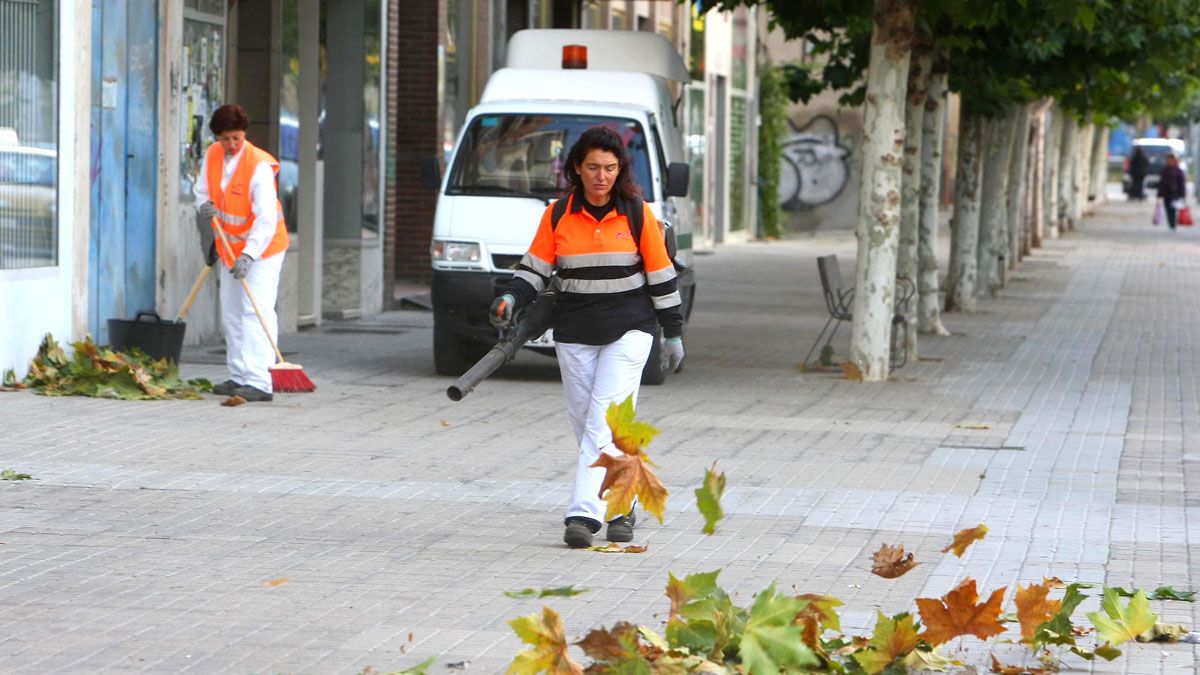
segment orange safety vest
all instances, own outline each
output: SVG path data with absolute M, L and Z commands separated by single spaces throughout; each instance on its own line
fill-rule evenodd
M 269 163 L 274 174 L 278 175 L 279 165 L 275 157 L 246 141 L 241 157 L 226 188 L 221 190 L 225 152 L 220 143 L 212 143 L 206 155 L 206 173 L 210 198 L 217 210 L 211 225 L 214 229 L 222 227 L 232 247 L 232 256 L 217 236 L 217 252 L 226 266 L 231 267 L 244 250 L 247 238 L 255 220 L 251 201 L 250 182 L 257 166 L 263 162 Z M 275 233 L 260 257 L 265 259 L 286 250 L 290 243 L 281 204 L 277 199 L 278 218 Z

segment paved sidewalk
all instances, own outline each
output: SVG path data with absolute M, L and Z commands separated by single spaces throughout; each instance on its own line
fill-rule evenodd
M 639 412 L 663 431 L 648 449 L 671 493 L 665 524 L 641 517 L 635 541 L 650 546 L 641 556 L 568 551 L 561 544 L 561 519 L 573 479 L 574 445 L 553 360 L 530 353 L 457 404 L 444 397 L 449 380 L 432 375 L 429 313 L 397 312 L 285 338 L 284 350 L 319 383 L 316 394 L 279 396 L 273 404 L 223 408 L 215 397 L 202 402 L 125 402 L 0 393 L 0 467 L 31 473 L 37 480 L 0 484 L 0 671 L 13 672 L 355 673 L 369 665 L 385 672 L 437 656 L 433 673 L 462 660 L 471 672 L 502 672 L 521 646 L 505 622 L 543 604 L 504 598 L 503 590 L 573 584 L 592 590 L 575 598 L 550 598 L 572 637 L 622 618 L 660 628 L 666 616 L 666 576 L 723 568 L 721 583 L 746 607 L 766 584 L 839 596 L 846 631 L 870 631 L 877 608 L 889 614 L 914 609 L 913 597 L 942 595 L 967 575 L 985 590 L 1027 584 L 1046 576 L 1116 585 L 1200 590 L 1200 391 L 1200 233 L 1148 227 L 1149 207 L 1117 203 L 1025 261 L 1009 286 L 972 316 L 946 315 L 952 337 L 921 337 L 921 357 L 883 385 L 864 385 L 795 368 L 824 319 L 815 256 L 837 251 L 849 275 L 854 242 L 847 236 L 723 247 L 697 260 L 700 293 L 688 336 L 688 367 L 664 386 L 643 388 Z M 1096 672 L 1194 672 L 1198 652 L 1194 644 L 1134 646 Z M 714 459 L 730 480 L 717 535 L 703 536 L 691 492 Z M 870 575 L 870 555 L 882 543 L 903 543 L 923 564 L 897 580 Z M 185 354 L 184 375 L 224 379 L 222 355 L 209 346 Z M 954 531 L 983 522 L 991 532 L 960 559 L 940 553 Z M 1195 604 L 1154 602 L 1160 620 L 1200 626 Z M 959 655 L 981 665 L 984 645 L 967 638 Z M 997 651 L 1015 661 L 1016 646 L 1000 646 Z M 841 330 L 836 345 L 844 353 L 849 330 Z M 1071 656 L 1065 662 L 1081 670 L 1093 667 Z

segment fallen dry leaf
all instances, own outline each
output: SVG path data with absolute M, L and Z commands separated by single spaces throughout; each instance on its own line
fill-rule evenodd
M 997 659 L 995 655 L 991 655 L 992 662 L 991 671 L 1002 675 L 1048 675 L 1055 672 L 1058 669 L 1050 669 L 1043 667 L 1034 667 L 1016 666 L 1003 664 Z
M 630 512 L 635 496 L 640 501 L 644 510 L 657 518 L 662 523 L 668 491 L 640 455 L 623 454 L 616 456 L 602 453 L 592 466 L 606 469 L 606 473 L 600 488 L 599 496 L 607 501 L 606 521 Z
M 841 364 L 844 377 L 849 380 L 857 382 L 864 382 L 864 376 L 860 368 L 855 363 L 847 361 Z
M 705 525 L 702 529 L 702 533 L 710 535 L 714 533 L 716 523 L 724 516 L 720 501 L 726 486 L 726 477 L 723 472 L 718 474 L 716 468 L 716 462 L 714 461 L 712 468 L 706 471 L 701 487 L 694 490 L 698 509 L 705 520 Z
M 644 666 L 648 665 L 642 657 L 638 626 L 627 622 L 618 622 L 611 630 L 601 627 L 590 631 L 583 639 L 576 643 L 584 652 L 596 662 L 611 667 L 600 672 L 622 672 L 610 666 L 638 664 Z M 632 670 L 629 672 L 644 672 L 639 670 Z
M 967 548 L 973 543 L 983 538 L 989 530 L 985 525 L 981 524 L 975 527 L 961 530 L 954 535 L 953 541 L 942 550 L 942 553 L 953 552 L 955 556 L 961 557 Z
M 615 403 L 610 403 L 606 411 L 606 422 L 612 434 L 614 445 L 625 454 L 645 456 L 644 449 L 659 432 L 657 428 L 635 417 L 635 409 L 632 394 L 619 404 Z
M 888 617 L 877 609 L 877 622 L 868 646 L 863 650 L 852 655 L 863 670 L 872 675 L 880 673 L 914 650 L 919 642 L 920 637 L 917 632 L 913 617 L 905 612 L 894 617 Z
M 518 591 L 505 591 L 504 596 L 515 599 L 538 599 L 548 597 L 570 597 L 588 592 L 588 589 L 578 589 L 571 585 L 564 587 L 536 589 L 532 588 L 525 588 Z
M 873 554 L 873 560 L 872 573 L 884 578 L 896 578 L 906 573 L 919 563 L 915 561 L 912 552 L 905 554 L 903 545 L 893 546 L 882 544 L 880 549 Z
M 934 646 L 942 644 L 955 637 L 963 635 L 973 635 L 983 640 L 1003 632 L 1005 627 L 997 621 L 1002 609 L 1001 605 L 1006 587 L 998 588 L 983 604 L 976 604 L 979 598 L 975 580 L 968 578 L 940 599 L 917 598 L 916 602 L 921 617 L 927 629 L 921 637 Z
M 681 580 L 668 571 L 668 581 L 666 589 L 666 594 L 670 601 L 670 611 L 668 622 L 674 621 L 678 616 L 681 608 L 695 598 L 709 596 L 715 593 L 718 588 L 716 580 L 720 572 L 720 568 L 710 572 L 688 574 Z
M 246 403 L 247 401 L 242 397 L 237 395 L 233 395 L 222 401 L 220 405 L 228 407 L 235 407 Z
M 440 424 L 443 428 L 447 428 L 451 426 L 449 421 L 442 419 L 444 420 L 440 420 Z
M 1043 583 L 1050 588 L 1066 588 L 1067 584 L 1062 580 L 1056 576 L 1054 577 L 1043 577 Z
M 267 587 L 277 587 L 284 584 L 290 580 L 287 578 L 275 578 L 263 582 L 263 585 Z
M 840 631 L 840 619 L 835 608 L 845 604 L 835 597 L 822 594 L 798 594 L 797 598 L 806 602 L 804 608 L 796 615 L 795 622 L 803 627 L 802 639 L 812 650 L 820 650 L 819 637 L 826 629 Z
M 606 421 L 613 437 L 613 442 L 620 452 L 614 456 L 603 452 L 591 467 L 604 468 L 606 472 L 599 490 L 599 496 L 606 501 L 606 520 L 610 521 L 615 518 L 630 513 L 635 496 L 641 503 L 645 511 L 653 515 L 662 523 L 668 491 L 651 469 L 652 464 L 644 449 L 653 437 L 659 433 L 656 428 L 635 418 L 632 394 L 619 404 L 610 402 L 606 412 Z
M 510 620 L 509 624 L 523 641 L 532 646 L 519 652 L 506 672 L 516 675 L 534 675 L 540 673 L 570 673 L 574 675 L 582 675 L 583 668 L 570 657 L 568 644 L 560 617 L 555 611 L 548 607 L 544 607 L 540 618 L 536 613 Z
M 982 423 L 960 423 L 956 424 L 956 428 L 962 429 L 973 430 L 988 430 L 992 428 L 991 425 Z
M 603 546 L 596 546 L 588 547 L 582 550 L 610 553 L 642 553 L 647 550 L 647 546 L 641 545 L 629 545 L 623 547 L 615 543 L 610 543 Z
M 1038 584 L 1025 587 L 1019 585 L 1015 598 L 1018 618 L 1021 626 L 1022 642 L 1032 642 L 1038 627 L 1055 616 L 1061 607 L 1061 600 L 1048 600 L 1048 594 L 1052 588 L 1049 584 Z

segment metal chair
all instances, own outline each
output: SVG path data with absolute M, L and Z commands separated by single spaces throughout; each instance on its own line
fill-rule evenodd
M 829 317 L 804 359 L 805 364 L 809 363 L 809 359 L 816 348 L 824 340 L 822 351 L 830 345 L 841 322 L 852 320 L 852 305 L 854 288 L 845 288 L 836 254 L 817 258 L 823 294 Z M 906 345 L 908 334 L 908 325 L 905 315 L 908 303 L 915 293 L 915 284 L 905 277 L 897 277 L 898 293 L 895 304 L 895 311 L 892 321 L 891 357 L 888 362 L 890 371 L 906 365 Z

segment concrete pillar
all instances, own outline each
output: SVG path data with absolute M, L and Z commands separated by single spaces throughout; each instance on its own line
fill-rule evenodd
M 364 42 L 365 4 L 364 0 L 344 0 L 327 5 L 326 42 L 327 71 L 325 85 L 326 116 L 324 121 L 325 205 L 325 238 L 330 239 L 358 239 L 362 237 L 362 193 L 363 163 L 365 48 Z
M 303 325 L 320 325 L 322 315 L 323 263 L 323 190 L 318 159 L 320 100 L 320 0 L 300 0 L 298 10 L 299 84 L 299 136 L 298 149 L 299 181 L 296 229 L 299 241 L 298 272 L 298 324 Z
M 232 79 L 235 83 L 232 100 L 242 106 L 250 116 L 251 126 L 247 134 L 252 142 L 277 157 L 279 152 L 279 97 L 282 81 L 282 0 L 250 0 L 237 3 L 236 16 L 236 70 Z
M 378 222 L 373 231 L 364 220 L 365 145 L 368 141 L 365 98 L 366 70 L 366 28 L 369 24 L 378 26 L 382 20 L 382 8 L 378 15 L 367 15 L 367 0 L 341 0 L 326 5 L 326 38 L 325 116 L 323 128 L 323 228 L 322 313 L 333 318 L 353 318 L 380 312 L 383 304 L 382 232 Z

